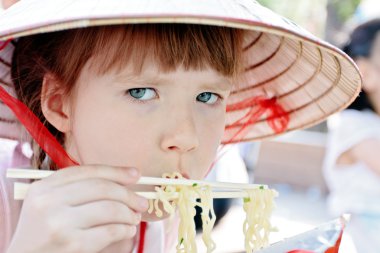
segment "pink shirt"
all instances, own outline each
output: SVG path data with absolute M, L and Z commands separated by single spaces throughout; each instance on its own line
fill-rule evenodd
M 14 167 L 25 167 L 29 166 L 29 159 L 23 154 L 21 145 L 15 142 L 2 141 L 0 144 L 0 232 L 0 251 L 1 253 L 5 252 L 9 244 L 17 224 L 18 219 L 22 204 L 22 201 L 14 200 L 13 195 L 13 185 L 16 180 L 6 178 L 6 169 Z

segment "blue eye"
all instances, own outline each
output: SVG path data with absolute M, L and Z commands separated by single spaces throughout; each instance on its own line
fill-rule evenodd
M 199 101 L 203 103 L 210 104 L 215 104 L 218 100 L 220 97 L 217 95 L 213 93 L 209 92 L 203 92 L 197 96 L 197 101 Z
M 151 88 L 133 88 L 135 89 L 130 89 L 127 91 L 129 95 L 136 99 L 141 100 L 149 100 L 154 98 L 157 97 L 157 94 L 155 90 Z

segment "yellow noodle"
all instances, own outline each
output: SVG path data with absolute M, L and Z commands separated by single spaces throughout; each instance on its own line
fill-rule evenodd
M 178 243 L 176 248 L 178 253 L 193 253 L 197 252 L 196 242 L 195 239 L 196 233 L 195 226 L 194 217 L 196 213 L 196 209 L 195 208 L 197 195 L 195 191 L 189 186 L 183 186 L 179 192 L 178 204 L 179 210 L 180 219 L 179 228 L 178 239 Z
M 212 191 L 210 186 L 204 186 L 203 189 L 197 188 L 195 189 L 198 194 L 200 198 L 200 202 L 197 203 L 198 206 L 202 208 L 201 219 L 202 217 L 202 237 L 203 241 L 206 246 L 207 250 L 207 253 L 211 253 L 216 247 L 216 245 L 214 241 L 213 241 L 211 237 L 211 233 L 215 223 L 216 219 L 215 213 L 213 208 L 213 204 Z
M 269 243 L 269 233 L 274 230 L 270 222 L 270 217 L 274 208 L 274 202 L 273 200 L 277 193 L 276 191 L 268 189 L 254 189 L 247 191 L 249 197 L 244 199 L 243 207 L 246 214 L 246 218 L 243 225 L 243 232 L 245 236 L 245 248 L 247 253 L 251 253 L 253 250 L 257 250 L 261 248 L 266 247 Z
M 200 185 L 195 184 L 192 186 L 183 186 L 185 185 L 176 186 L 156 187 L 157 199 L 149 202 L 150 206 L 148 212 L 152 214 L 153 210 L 159 218 L 164 214 L 159 205 L 161 201 L 163 210 L 172 216 L 175 212 L 177 206 L 178 206 L 180 221 L 178 231 L 178 242 L 176 249 L 178 253 L 196 253 L 197 249 L 195 240 L 196 234 L 194 218 L 196 211 L 195 207 L 198 206 L 202 209 L 201 217 L 202 221 L 202 239 L 207 249 L 207 253 L 211 253 L 216 248 L 216 244 L 211 237 L 211 233 L 216 219 L 213 207 L 212 191 L 210 186 Z M 243 208 L 246 213 L 246 218 L 243 225 L 243 230 L 245 237 L 245 248 L 247 253 L 251 253 L 254 250 L 259 249 L 268 245 L 269 238 L 269 234 L 273 229 L 270 223 L 270 218 L 274 205 L 273 199 L 278 194 L 274 190 L 266 189 L 254 189 L 246 191 L 249 197 L 244 200 Z M 183 178 L 179 173 L 169 174 L 165 173 L 163 178 Z M 171 200 L 176 193 L 178 193 L 178 199 Z

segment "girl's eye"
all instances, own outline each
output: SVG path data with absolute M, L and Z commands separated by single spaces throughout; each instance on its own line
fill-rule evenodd
M 135 89 L 130 89 L 127 91 L 129 95 L 136 99 L 141 100 L 149 100 L 154 98 L 157 97 L 157 94 L 155 90 L 151 88 L 133 88 Z
M 220 97 L 216 94 L 209 92 L 203 92 L 197 96 L 197 101 L 199 101 L 203 103 L 210 104 L 215 104 L 217 102 Z

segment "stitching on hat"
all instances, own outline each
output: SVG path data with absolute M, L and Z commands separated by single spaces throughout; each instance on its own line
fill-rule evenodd
M 0 78 L 0 83 L 6 85 L 4 86 L 13 87 L 10 83 L 9 83 Z M 0 100 L 0 102 L 1 102 L 1 101 Z
M 284 39 L 284 37 L 282 36 L 279 44 L 275 50 L 274 52 L 273 52 L 268 56 L 259 62 L 252 65 L 246 68 L 245 71 L 249 71 L 255 68 L 260 66 L 273 58 L 279 51 L 283 45 Z
M 2 117 L 0 117 L 0 121 L 1 121 L 8 124 L 12 124 L 17 123 L 17 121 L 12 119 L 11 121 L 11 119 L 7 119 Z
M 322 53 L 320 49 L 321 48 L 316 47 L 317 51 L 318 51 L 319 57 L 318 65 L 313 74 L 304 82 L 302 84 L 291 90 L 282 94 L 280 94 L 276 97 L 279 99 L 280 99 L 291 94 L 292 93 L 296 92 L 301 89 L 303 88 L 309 83 L 321 72 L 322 66 Z
M 12 38 L 9 38 L 11 39 L 7 39 L 6 41 L 1 41 L 0 44 L 0 51 L 4 49 L 12 40 Z
M 297 111 L 301 110 L 314 103 L 315 104 L 325 113 L 329 113 L 324 110 L 316 101 L 320 100 L 321 99 L 331 92 L 334 88 L 336 88 L 341 79 L 342 74 L 342 70 L 341 65 L 339 60 L 336 56 L 332 56 L 334 61 L 336 65 L 337 72 L 336 77 L 332 85 L 324 92 L 316 98 L 305 104 L 289 111 L 285 111 L 284 110 L 283 115 L 287 115 L 290 117 L 291 114 Z M 316 122 L 320 121 L 320 119 L 316 120 L 318 121 L 308 122 L 306 123 L 308 124 L 298 125 L 293 128 L 289 129 L 285 129 L 284 132 L 287 132 L 296 129 L 303 128 Z M 226 127 L 225 129 L 231 129 L 239 127 L 245 127 L 247 126 L 247 122 L 243 124 L 236 123 L 238 124 L 232 124 Z M 241 141 L 242 141 L 242 139 L 238 140 L 233 140 L 233 138 L 232 138 L 228 141 L 222 143 L 235 143 Z M 263 136 L 260 136 L 261 139 L 276 135 L 278 132 L 277 132 Z M 265 118 L 257 121 L 254 123 L 263 123 L 264 121 L 268 121 L 269 118 Z M 258 137 L 255 137 L 251 138 L 245 139 L 246 141 L 251 140 L 258 139 Z M 322 53 L 320 54 L 321 60 L 321 65 L 323 65 L 323 57 Z M 238 132 L 241 132 L 241 129 L 239 129 Z
M 321 99 L 326 95 L 330 93 L 337 85 L 340 82 L 341 78 L 341 65 L 339 59 L 335 56 L 333 56 L 334 61 L 336 65 L 337 73 L 336 77 L 332 85 L 324 92 L 316 98 L 315 98 L 309 102 L 302 105 L 289 111 L 286 111 L 289 115 L 297 111 L 301 110 L 310 105 L 314 103 L 316 105 L 325 113 L 329 113 L 330 112 L 326 112 L 318 103 L 315 102 Z M 260 123 L 266 121 L 266 119 L 262 119 L 258 121 L 255 123 Z M 299 126 L 295 127 L 297 128 L 302 127 L 303 125 Z M 321 62 L 323 63 L 323 58 L 321 58 Z M 293 129 L 288 129 L 288 131 L 292 130 Z
M 1 63 L 6 66 L 9 67 L 11 67 L 11 64 L 3 59 L 3 58 L 0 57 L 0 63 Z
M 258 42 L 261 38 L 263 34 L 263 32 L 260 32 L 258 36 L 250 43 L 245 47 L 243 49 L 244 52 L 248 50 L 249 49 Z
M 298 51 L 295 59 L 291 64 L 282 71 L 270 78 L 258 83 L 254 85 L 243 88 L 238 90 L 234 90 L 231 94 L 232 95 L 247 91 L 253 89 L 257 88 L 266 84 L 267 83 L 272 81 L 278 78 L 287 72 L 292 67 L 297 63 L 300 57 L 301 50 L 302 46 L 302 42 L 300 40 L 298 44 L 299 46 Z

